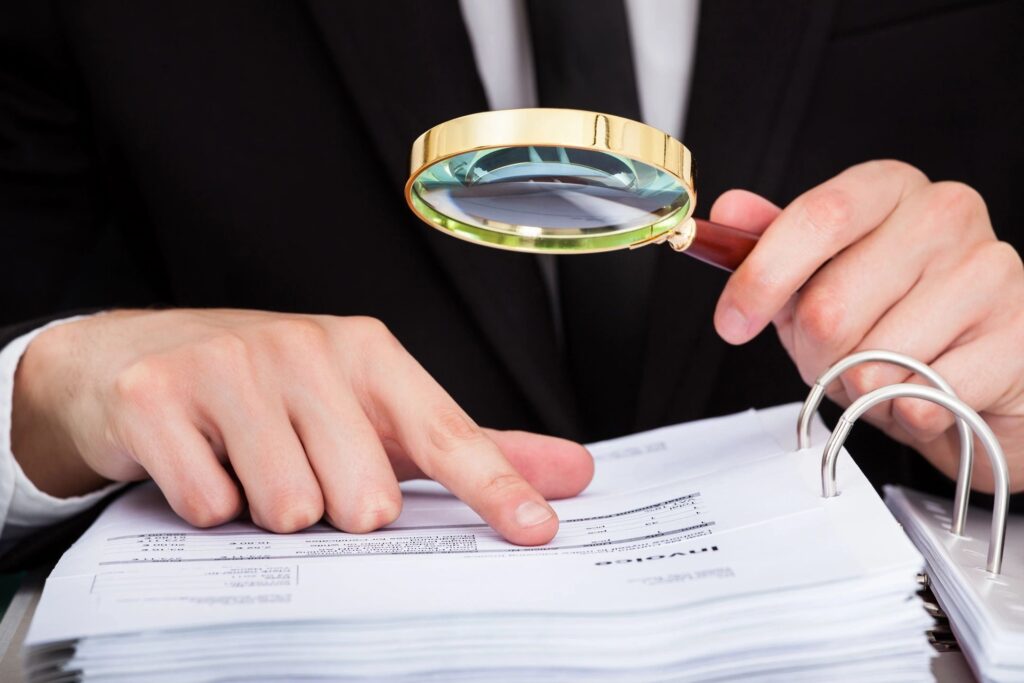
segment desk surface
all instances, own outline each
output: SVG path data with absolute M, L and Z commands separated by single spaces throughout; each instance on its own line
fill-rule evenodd
M 40 596 L 47 571 L 42 570 L 25 575 L 22 579 L 21 583 L 7 607 L 0 622 L 0 681 L 12 683 L 20 683 L 24 680 L 21 664 L 21 650 L 30 623 Z
M 0 622 L 0 681 L 7 683 L 23 683 L 24 679 L 21 664 L 21 651 L 26 634 L 40 596 L 47 571 L 39 571 L 25 575 L 21 582 Z M 969 683 L 976 680 L 960 652 L 941 653 L 933 660 L 932 669 L 935 683 Z

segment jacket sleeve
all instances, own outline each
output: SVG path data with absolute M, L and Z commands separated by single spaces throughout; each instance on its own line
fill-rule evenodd
M 57 317 L 73 298 L 69 290 L 83 267 L 82 258 L 94 250 L 105 217 L 102 205 L 83 94 L 78 90 L 72 69 L 63 52 L 57 23 L 51 13 L 49 1 L 0 3 L 0 340 L 13 338 L 18 332 L 3 326 L 50 314 Z
M 107 222 L 85 99 L 62 45 L 59 23 L 49 0 L 0 3 L 0 351 L 23 335 L 54 320 L 69 317 L 82 302 L 82 275 Z M 13 548 L 8 542 L 0 562 L 0 571 L 18 569 L 58 555 L 80 529 L 73 520 L 25 534 Z M 14 473 L 7 467 L 2 473 L 5 487 L 14 487 Z

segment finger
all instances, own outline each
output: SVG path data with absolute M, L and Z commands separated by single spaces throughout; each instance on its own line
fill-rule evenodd
M 761 331 L 783 307 L 790 298 L 823 264 L 843 249 L 881 224 L 906 195 L 928 182 L 922 173 L 906 165 L 895 162 L 871 162 L 853 167 L 800 197 L 787 207 L 767 229 L 756 247 L 730 278 L 719 300 L 715 315 L 716 329 L 727 342 L 735 344 L 745 343 Z
M 581 445 L 569 440 L 522 431 L 507 431 L 484 429 L 485 433 L 491 438 L 516 471 L 521 475 L 546 499 L 560 499 L 578 495 L 589 485 L 594 473 L 594 460 L 588 450 Z
M 365 381 L 368 392 L 364 399 L 371 403 L 369 410 L 378 420 L 377 429 L 395 439 L 426 475 L 442 484 L 476 511 L 483 519 L 509 541 L 523 545 L 537 545 L 549 541 L 557 531 L 558 521 L 553 511 L 542 496 L 514 469 L 497 446 L 407 352 L 393 338 L 376 345 L 377 362 L 371 362 Z
M 1024 393 L 1024 354 L 1020 354 L 1020 341 L 1024 336 L 1024 318 L 1019 318 L 995 331 L 947 351 L 932 363 L 933 368 L 951 384 L 960 398 L 981 415 L 996 433 L 1014 434 L 1013 426 L 1020 421 L 1021 397 Z M 950 477 L 956 477 L 959 459 L 959 445 L 957 432 L 951 429 L 956 418 L 943 408 L 931 403 L 907 398 L 893 401 L 893 419 L 909 436 L 926 445 L 920 448 L 932 462 Z M 975 488 L 991 491 L 993 485 L 990 466 L 984 453 L 979 452 L 976 458 L 975 477 L 971 482 Z M 1024 460 L 1009 458 L 1010 480 L 1018 489 L 1024 482 Z M 1007 452 L 1020 451 L 1024 444 L 1002 442 Z M 925 380 L 916 376 L 909 381 L 926 385 Z
M 291 424 L 283 406 L 263 397 L 255 386 L 244 386 L 237 393 L 221 389 L 209 410 L 209 417 L 222 435 L 228 458 L 245 492 L 252 518 L 257 525 L 277 533 L 289 533 L 308 527 L 320 520 L 324 513 L 324 504 L 320 486 L 311 468 L 302 445 Z
M 711 221 L 757 234 L 762 233 L 778 216 L 782 210 L 772 202 L 752 192 L 739 189 L 733 189 L 722 194 L 712 205 L 709 216 Z
M 439 482 L 474 509 L 485 521 L 509 541 L 523 545 L 538 545 L 551 540 L 557 531 L 558 519 L 541 494 L 532 487 L 504 457 L 495 443 L 489 439 L 457 405 L 435 398 L 425 404 L 415 401 L 409 402 L 433 407 L 416 414 L 401 408 L 402 401 L 396 402 L 396 409 L 405 415 L 397 421 L 400 442 L 429 477 Z
M 242 497 L 237 487 L 217 458 L 207 440 L 194 425 L 183 416 L 164 414 L 157 420 L 136 423 L 130 443 L 134 456 L 161 490 L 171 507 L 181 518 L 197 527 L 210 527 L 225 523 L 237 517 L 243 508 Z
M 375 430 L 352 396 L 318 391 L 315 399 L 303 401 L 291 410 L 292 420 L 322 491 L 327 520 L 336 527 L 349 533 L 364 533 L 391 524 L 401 512 L 401 493 L 387 454 Z
M 949 240 L 941 238 L 943 218 L 928 210 L 928 193 L 919 192 L 911 195 L 897 207 L 881 226 L 842 252 L 816 273 L 797 294 L 789 329 L 784 332 L 792 341 L 792 353 L 804 381 L 810 384 L 829 366 L 856 348 L 889 348 L 888 339 L 863 341 L 889 310 L 918 285 L 927 267 L 935 269 L 936 254 L 947 250 Z M 933 288 L 926 288 L 925 300 L 915 298 L 914 305 L 931 311 L 938 299 L 928 302 L 927 297 L 936 293 Z
M 521 431 L 506 431 L 483 428 L 484 433 L 495 443 L 515 470 L 547 500 L 572 497 L 579 494 L 588 486 L 593 477 L 594 469 L 593 457 L 587 449 L 578 443 L 565 439 Z M 399 481 L 427 477 L 394 439 L 384 439 L 383 444 Z
M 988 254 L 1001 250 L 999 243 L 989 242 L 968 254 L 952 269 L 936 269 L 928 271 L 917 285 L 879 320 L 862 341 L 861 348 L 884 348 L 909 355 L 929 364 L 947 349 L 970 339 L 980 325 L 991 322 L 991 316 L 1006 307 L 1008 290 L 1013 284 L 1010 273 L 996 265 L 998 258 L 992 259 Z M 842 379 L 851 400 L 879 387 L 903 381 L 912 373 L 901 368 L 887 364 L 869 364 L 846 373 Z
M 967 201 L 953 201 L 949 198 L 962 192 L 955 183 L 935 183 L 911 192 L 879 227 L 842 252 L 817 272 L 798 294 L 792 336 L 798 365 L 805 380 L 810 381 L 835 361 L 856 348 L 879 348 L 878 341 L 860 342 L 893 306 L 913 290 L 930 291 L 921 285 L 921 280 L 945 278 L 945 270 L 952 270 L 969 258 L 973 249 L 991 233 L 986 218 Z M 944 298 L 916 301 L 909 312 L 933 311 L 936 305 L 947 306 Z M 895 382 L 906 375 L 892 366 L 885 366 L 883 372 Z M 978 291 L 980 283 L 966 281 L 964 292 Z M 946 295 L 963 299 L 954 290 Z M 879 369 L 865 369 L 861 372 L 870 373 Z M 889 319 L 905 319 L 890 314 Z M 956 230 L 948 229 L 951 223 L 957 226 Z

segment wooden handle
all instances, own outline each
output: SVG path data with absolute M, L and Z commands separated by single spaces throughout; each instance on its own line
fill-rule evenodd
M 684 253 L 704 262 L 728 271 L 734 271 L 747 256 L 758 242 L 759 236 L 731 227 L 700 219 L 695 219 L 696 231 L 694 239 Z

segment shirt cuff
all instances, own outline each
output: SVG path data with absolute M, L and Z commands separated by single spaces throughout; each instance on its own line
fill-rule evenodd
M 17 338 L 0 350 L 0 545 L 6 545 L 33 530 L 50 525 L 71 517 L 91 507 L 112 491 L 125 485 L 117 482 L 85 495 L 66 498 L 59 498 L 40 491 L 26 475 L 15 458 L 11 446 L 11 436 L 14 378 L 20 360 L 31 341 L 39 334 L 49 328 L 77 320 L 87 316 L 75 316 L 51 322 Z

